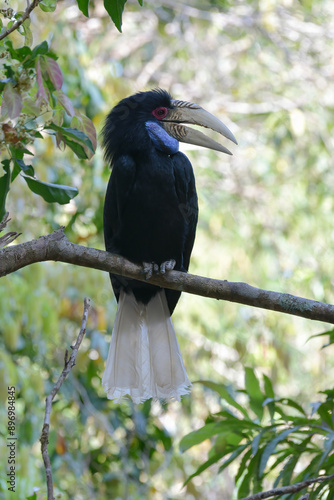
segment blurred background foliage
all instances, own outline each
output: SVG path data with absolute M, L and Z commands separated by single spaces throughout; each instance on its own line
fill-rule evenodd
M 100 132 L 106 112 L 122 98 L 134 92 L 157 87 L 168 89 L 175 98 L 196 102 L 226 122 L 239 141 L 232 158 L 198 148 L 181 145 L 194 166 L 199 197 L 200 217 L 190 272 L 213 278 L 247 282 L 256 286 L 333 303 L 334 247 L 333 152 L 334 5 L 330 0 L 201 1 L 147 0 L 142 8 L 135 0 L 126 4 L 121 35 L 109 19 L 101 1 L 90 2 L 90 18 L 84 17 L 74 1 L 64 0 L 52 14 L 35 9 L 30 19 L 34 46 L 47 39 L 65 78 L 62 89 L 76 108 L 89 117 Z M 24 499 L 38 487 L 37 498 L 46 498 L 39 438 L 43 420 L 44 400 L 63 367 L 64 352 L 78 334 L 85 295 L 93 300 L 87 334 L 78 356 L 77 363 L 53 407 L 50 448 L 56 491 L 64 499 L 151 499 L 238 498 L 234 483 L 238 468 L 233 464 L 219 473 L 216 464 L 183 486 L 184 481 L 206 460 L 211 446 L 209 438 L 181 454 L 179 447 L 180 438 L 208 423 L 208 415 L 221 411 L 221 396 L 207 385 L 195 384 L 190 396 L 179 403 L 162 404 L 148 402 L 136 407 L 129 401 L 117 406 L 106 399 L 100 385 L 116 308 L 108 276 L 102 272 L 56 263 L 35 264 L 0 281 L 0 310 L 1 434 L 5 445 L 7 386 L 16 385 L 18 449 L 16 498 Z M 259 378 L 269 377 L 277 397 L 292 397 L 310 414 L 310 402 L 325 402 L 325 396 L 318 393 L 332 388 L 334 372 L 332 348 L 322 349 L 323 339 L 308 337 L 329 330 L 328 325 L 239 305 L 183 294 L 173 319 L 189 377 L 194 382 L 202 379 L 244 390 L 245 366 L 252 367 Z M 68 205 L 49 204 L 29 191 L 20 175 L 8 194 L 7 207 L 11 217 L 10 229 L 23 233 L 17 243 L 36 238 L 64 225 L 70 241 L 103 249 L 102 210 L 109 172 L 99 147 L 90 161 L 79 160 L 70 150 L 58 151 L 52 137 L 47 136 L 30 146 L 36 155 L 31 161 L 43 181 L 75 186 L 80 192 Z M 0 498 L 13 499 L 3 476 L 0 480 Z M 25 43 L 17 31 L 9 37 L 17 48 Z M 15 10 L 25 10 L 24 2 L 12 1 Z M 0 458 L 2 471 L 7 467 L 5 451 Z M 269 486 L 278 476 L 274 474 L 263 484 Z

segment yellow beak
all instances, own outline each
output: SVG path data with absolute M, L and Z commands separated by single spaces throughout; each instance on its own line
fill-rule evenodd
M 161 120 L 167 133 L 179 141 L 187 143 L 201 146 L 228 154 L 233 154 L 226 148 L 201 132 L 182 125 L 184 123 L 199 125 L 217 132 L 236 144 L 238 144 L 233 134 L 221 121 L 198 105 L 187 101 L 172 100 L 173 109 L 169 110 L 165 118 Z

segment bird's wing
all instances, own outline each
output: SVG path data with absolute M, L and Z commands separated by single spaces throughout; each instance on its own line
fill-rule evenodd
M 129 155 L 122 155 L 114 163 L 107 189 L 104 208 L 104 233 L 106 249 L 111 252 L 116 251 L 115 244 L 115 238 L 120 228 L 122 221 L 122 216 L 134 183 L 136 172 L 136 166 L 134 160 Z
M 191 252 L 193 247 L 198 217 L 198 204 L 195 183 L 195 179 L 192 166 L 187 157 L 183 153 L 179 153 L 173 157 L 175 159 L 174 164 L 175 187 L 179 203 L 179 208 L 185 220 L 185 236 L 183 254 L 183 267 L 186 272 L 189 266 Z

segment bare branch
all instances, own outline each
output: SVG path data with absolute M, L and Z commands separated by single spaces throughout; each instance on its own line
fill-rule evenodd
M 41 450 L 46 474 L 47 486 L 47 500 L 54 500 L 53 491 L 53 482 L 50 458 L 48 453 L 48 449 L 50 425 L 51 408 L 52 402 L 74 365 L 78 350 L 80 346 L 86 331 L 86 327 L 88 318 L 88 314 L 90 306 L 90 299 L 86 298 L 84 300 L 84 310 L 82 320 L 81 328 L 74 346 L 71 346 L 72 350 L 71 356 L 68 358 L 68 350 L 65 351 L 64 368 L 61 374 L 51 392 L 46 399 L 46 405 L 44 422 L 40 439 L 41 443 Z
M 169 271 L 163 275 L 153 275 L 147 282 L 164 288 L 168 288 L 215 299 L 224 300 L 299 316 L 309 319 L 321 321 L 334 324 L 334 306 L 329 304 L 295 296 L 290 294 L 263 290 L 241 282 L 232 282 L 207 278 L 176 271 Z M 0 277 L 4 276 L 33 263 L 51 260 L 58 261 L 101 270 L 141 281 L 146 281 L 142 266 L 131 262 L 120 256 L 99 250 L 78 245 L 69 242 L 64 233 L 64 227 L 53 233 L 28 242 L 0 250 Z
M 5 38 L 14 31 L 18 29 L 29 17 L 33 9 L 37 7 L 41 0 L 33 0 L 32 4 L 27 3 L 27 7 L 22 17 L 16 21 L 15 21 L 13 25 L 3 33 L 0 36 L 0 40 L 4 39 Z
M 263 492 L 258 493 L 241 499 L 239 500 L 261 500 L 272 497 L 298 492 L 312 484 L 319 482 L 330 481 L 334 478 L 334 474 L 326 476 L 321 476 L 317 478 L 313 479 L 309 479 L 302 482 L 291 485 L 278 488 L 274 488 L 274 489 Z M 307 494 L 303 497 L 307 498 Z

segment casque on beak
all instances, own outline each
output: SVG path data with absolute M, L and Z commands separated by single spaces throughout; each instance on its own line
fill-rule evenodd
M 168 134 L 178 140 L 178 141 L 201 146 L 228 154 L 232 154 L 228 149 L 214 140 L 199 131 L 181 124 L 185 123 L 199 125 L 217 132 L 236 144 L 238 144 L 233 134 L 221 121 L 198 105 L 190 102 L 177 100 L 172 100 L 173 109 L 168 110 L 166 117 L 161 120 L 165 129 Z

